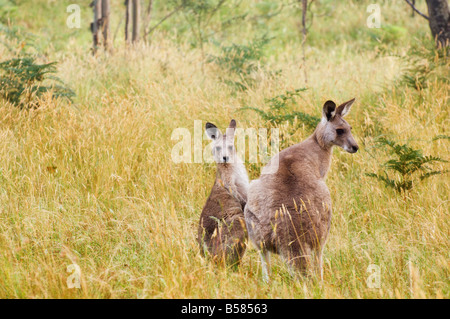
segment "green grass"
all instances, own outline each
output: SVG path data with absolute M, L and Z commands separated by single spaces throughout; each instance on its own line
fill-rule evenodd
M 202 52 L 191 45 L 192 36 L 181 15 L 176 15 L 155 32 L 150 45 L 124 49 L 122 34 L 116 39 L 114 53 L 90 55 L 91 38 L 88 28 L 92 14 L 87 10 L 88 0 L 82 3 L 82 29 L 73 31 L 65 27 L 65 7 L 70 1 L 17 1 L 22 10 L 14 11 L 13 24 L 36 35 L 40 62 L 59 61 L 57 75 L 77 94 L 73 104 L 43 96 L 39 109 L 24 111 L 0 100 L 0 297 L 7 298 L 415 298 L 450 298 L 448 175 L 434 176 L 420 183 L 404 197 L 364 173 L 375 172 L 386 159 L 374 150 L 376 138 L 386 136 L 448 161 L 449 141 L 444 139 L 428 142 L 437 135 L 449 135 L 448 84 L 430 77 L 426 88 L 417 90 L 397 82 L 404 64 L 397 55 L 405 54 L 410 46 L 431 41 L 427 23 L 419 17 L 412 18 L 403 2 L 380 2 L 383 23 L 404 28 L 400 33 L 391 30 L 393 40 L 374 40 L 365 24 L 367 2 L 353 1 L 349 2 L 319 1 L 318 13 L 328 14 L 314 19 L 306 46 L 308 83 L 303 78 L 299 13 L 288 9 L 270 19 L 249 17 L 213 38 L 223 44 L 245 43 L 266 31 L 275 38 L 265 52 L 265 68 L 256 72 L 257 83 L 242 93 L 220 81 L 220 69 L 206 62 L 202 73 Z M 338 103 L 357 97 L 348 119 L 361 150 L 353 156 L 336 148 L 327 181 L 333 202 L 333 221 L 324 254 L 324 281 L 292 279 L 282 259 L 272 256 L 272 281 L 266 285 L 262 280 L 259 258 L 254 248 L 248 250 L 239 269 L 235 271 L 216 267 L 201 257 L 195 239 L 200 213 L 214 180 L 214 164 L 175 164 L 171 158 L 171 151 L 176 142 L 171 140 L 173 130 L 182 126 L 194 134 L 194 120 L 210 121 L 223 128 L 234 117 L 239 127 L 263 128 L 271 125 L 252 113 L 239 111 L 246 104 L 263 109 L 267 99 L 303 87 L 309 88 L 296 98 L 296 111 L 320 117 L 323 102 L 331 98 Z M 306 138 L 310 132 L 295 123 L 278 124 L 286 145 L 292 145 Z M 381 288 L 373 290 L 367 286 L 367 266 L 377 264 L 381 270 Z M 76 263 L 81 269 L 81 289 L 69 289 L 67 266 Z M 244 1 L 235 13 L 263 14 L 268 9 L 254 1 Z M 215 31 L 231 9 L 227 6 L 210 24 Z M 155 13 L 155 22 L 171 9 L 160 5 Z M 260 164 L 247 167 L 252 178 L 258 178 Z M 120 20 L 119 8 L 114 7 L 113 31 Z M 217 46 L 205 43 L 206 53 L 217 54 Z M 0 57 L 11 58 L 11 53 L 0 44 Z M 265 76 L 270 70 L 282 70 L 278 77 Z M 447 163 L 437 163 L 436 170 L 448 169 Z M 418 0 L 418 5 L 423 11 L 425 3 Z

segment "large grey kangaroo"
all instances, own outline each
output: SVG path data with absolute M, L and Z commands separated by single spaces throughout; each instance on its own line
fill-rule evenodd
M 222 135 L 220 131 L 214 124 L 206 123 L 206 132 L 208 137 L 213 141 L 212 146 L 213 157 L 217 164 L 217 170 L 215 182 L 213 187 L 201 214 L 198 230 L 198 242 L 200 246 L 200 251 L 203 256 L 208 255 L 214 261 L 219 264 L 238 265 L 246 249 L 247 234 L 243 211 L 247 200 L 247 193 L 249 182 L 247 173 L 243 163 L 237 154 L 234 144 L 234 133 L 236 126 L 236 121 L 232 119 L 225 135 Z
M 270 252 L 281 255 L 292 269 L 296 269 L 303 275 L 307 274 L 313 261 L 323 281 L 322 253 L 330 228 L 332 209 L 330 194 L 326 184 L 325 179 L 331 163 L 332 151 L 333 146 L 338 146 L 350 153 L 356 153 L 359 148 L 351 133 L 351 127 L 343 118 L 349 111 L 355 98 L 337 107 L 333 101 L 328 101 L 323 105 L 322 119 L 312 135 L 302 142 L 283 150 L 271 159 L 263 170 L 260 178 L 251 182 L 248 192 L 248 199 L 244 214 L 250 239 L 260 252 L 263 278 L 266 283 L 269 279 L 267 266 Z M 278 160 L 278 168 L 275 173 L 265 175 L 265 169 L 271 165 Z

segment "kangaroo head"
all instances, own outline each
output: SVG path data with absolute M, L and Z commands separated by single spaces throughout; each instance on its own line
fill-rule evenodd
M 340 147 L 350 153 L 356 153 L 359 148 L 351 133 L 352 128 L 343 118 L 348 114 L 355 99 L 351 99 L 337 107 L 333 101 L 326 101 L 323 107 L 322 120 L 319 126 L 320 139 L 324 145 L 331 146 L 335 145 Z
M 230 163 L 234 163 L 236 159 L 236 151 L 234 145 L 234 134 L 236 126 L 236 120 L 232 119 L 226 131 L 226 134 L 222 135 L 221 131 L 213 124 L 208 122 L 206 124 L 206 133 L 209 139 L 213 140 L 212 147 L 212 152 L 214 159 L 217 163 L 225 164 Z

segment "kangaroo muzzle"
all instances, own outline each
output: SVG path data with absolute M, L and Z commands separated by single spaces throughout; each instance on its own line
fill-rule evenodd
M 344 150 L 350 153 L 356 153 L 359 149 L 359 147 L 356 142 L 353 138 L 349 139 L 348 139 L 346 144 L 343 146 Z

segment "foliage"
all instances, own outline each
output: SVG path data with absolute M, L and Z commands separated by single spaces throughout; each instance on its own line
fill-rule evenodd
M 418 90 L 427 88 L 431 79 L 435 79 L 443 83 L 450 84 L 450 61 L 446 47 L 440 49 L 436 49 L 434 43 L 426 45 L 414 46 L 409 50 L 407 54 L 403 59 L 407 65 L 401 78 L 401 83 Z
M 0 0 L 0 24 L 3 23 L 5 24 L 8 23 L 8 18 L 12 16 L 14 16 L 17 11 L 18 8 L 16 3 L 14 2 L 16 1 L 8 0 Z
M 303 112 L 297 111 L 289 112 L 289 106 L 292 106 L 296 104 L 295 97 L 301 95 L 299 94 L 307 89 L 305 88 L 301 88 L 293 91 L 287 91 L 283 94 L 279 95 L 269 99 L 265 99 L 265 101 L 269 106 L 270 111 L 266 112 L 261 109 L 254 107 L 244 107 L 240 110 L 250 110 L 254 111 L 260 115 L 262 119 L 271 123 L 276 124 L 280 124 L 286 122 L 293 123 L 295 119 L 299 119 L 300 124 L 304 124 L 310 131 L 314 130 L 319 122 L 320 122 L 320 118 Z
M 375 43 L 394 44 L 398 44 L 402 38 L 406 37 L 407 33 L 406 29 L 400 26 L 387 24 L 383 24 L 380 28 L 370 28 L 367 32 L 371 39 Z
M 8 49 L 10 58 L 0 63 L 0 97 L 21 108 L 35 108 L 39 106 L 39 98 L 49 91 L 53 98 L 57 98 L 62 97 L 70 100 L 75 94 L 71 89 L 65 86 L 62 80 L 55 76 L 57 62 L 53 62 L 45 64 L 38 64 L 35 57 L 37 50 L 35 43 L 35 36 L 28 32 L 16 26 L 5 26 L 0 23 L 0 42 L 4 48 Z
M 34 41 L 35 38 L 34 35 L 28 32 L 24 31 L 16 26 L 9 27 L 4 25 L 0 21 L 0 44 L 4 46 L 8 51 L 14 55 L 26 55 L 30 54 L 32 48 L 36 52 L 36 47 Z
M 450 136 L 446 135 L 437 135 L 439 136 L 435 136 L 432 140 L 433 141 L 441 139 L 445 139 L 450 140 Z
M 383 165 L 386 169 L 394 172 L 397 176 L 397 178 L 391 178 L 385 170 L 384 175 L 385 176 L 373 173 L 366 173 L 367 176 L 376 178 L 384 183 L 388 187 L 392 188 L 399 192 L 410 190 L 417 181 L 421 181 L 435 175 L 446 173 L 448 171 L 438 171 L 434 170 L 428 165 L 438 162 L 448 162 L 438 157 L 432 156 L 424 156 L 422 150 L 418 149 L 414 149 L 405 144 L 401 145 L 382 137 L 378 142 L 380 145 L 389 147 L 391 152 L 395 157 L 386 161 Z M 418 177 L 417 173 L 421 173 Z
M 261 59 L 263 56 L 263 48 L 272 40 L 265 35 L 263 36 L 252 40 L 250 43 L 241 45 L 235 44 L 228 46 L 221 46 L 220 49 L 222 54 L 219 56 L 210 55 L 207 62 L 217 64 L 228 76 L 225 78 L 221 78 L 222 81 L 241 90 L 246 90 L 248 86 L 252 86 L 257 82 L 254 76 L 263 63 Z
M 58 78 L 50 75 L 56 73 L 55 62 L 44 64 L 37 64 L 34 58 L 30 57 L 24 57 L 22 58 L 14 58 L 0 63 L 0 96 L 17 106 L 28 108 L 37 107 L 38 103 L 36 99 L 40 97 L 45 93 L 51 91 L 54 98 L 63 97 L 70 99 L 75 95 L 72 90 L 64 86 L 62 81 Z M 45 85 L 44 82 L 48 82 L 48 79 L 60 84 L 49 84 Z
M 262 281 L 258 252 L 254 249 L 248 249 L 237 272 L 216 267 L 200 256 L 196 229 L 200 212 L 206 200 L 215 177 L 215 166 L 210 164 L 176 163 L 170 158 L 171 149 L 179 142 L 172 138 L 175 128 L 186 128 L 195 135 L 194 119 L 209 120 L 223 127 L 234 117 L 242 128 L 259 126 L 262 119 L 252 111 L 238 112 L 241 106 L 255 106 L 269 113 L 274 113 L 262 99 L 305 86 L 301 73 L 301 39 L 298 35 L 300 18 L 294 1 L 284 0 L 285 9 L 279 13 L 274 0 L 228 0 L 206 27 L 205 53 L 220 55 L 210 41 L 212 31 L 221 44 L 246 43 L 266 32 L 275 38 L 264 50 L 274 68 L 283 70 L 283 77 L 267 77 L 255 88 L 230 94 L 217 79 L 227 73 L 217 66 L 215 72 L 200 72 L 201 57 L 199 47 L 189 45 L 191 30 L 180 10 L 152 33 L 152 45 L 126 49 L 122 42 L 123 21 L 118 29 L 114 54 L 93 57 L 88 53 L 93 38 L 87 27 L 91 19 L 88 2 L 82 5 L 82 28 L 70 30 L 65 27 L 67 1 L 15 1 L 21 5 L 12 24 L 38 36 L 35 43 L 48 61 L 58 61 L 58 73 L 77 93 L 78 107 L 55 107 L 51 100 L 42 99 L 40 109 L 24 113 L 0 99 L 0 196 L 0 298 L 256 298 L 260 299 L 289 298 L 367 298 L 450 298 L 448 251 L 450 220 L 448 216 L 449 179 L 437 175 L 413 187 L 420 197 L 405 206 L 383 183 L 363 175 L 369 166 L 379 168 L 380 160 L 365 151 L 350 155 L 336 148 L 327 181 L 335 212 L 324 252 L 324 279 L 322 284 L 312 276 L 306 280 L 292 277 L 284 261 L 275 254 L 271 261 L 273 274 L 269 286 Z M 369 38 L 366 26 L 368 0 L 316 0 L 313 7 L 327 14 L 315 13 L 314 25 L 308 30 L 306 54 L 308 65 L 308 90 L 293 98 L 297 103 L 286 101 L 286 112 L 302 111 L 319 116 L 309 108 L 300 107 L 303 101 L 343 100 L 356 94 L 357 101 L 347 121 L 353 126 L 355 138 L 364 149 L 374 136 L 388 132 L 397 141 L 409 139 L 412 132 L 420 129 L 420 139 L 429 141 L 437 135 L 448 134 L 448 86 L 439 81 L 429 85 L 419 101 L 411 97 L 415 89 L 392 90 L 394 77 L 401 71 L 400 61 L 376 54 L 382 45 L 389 54 L 401 53 L 430 33 L 428 24 L 423 19 L 411 18 L 402 1 L 379 1 L 383 23 L 388 22 L 407 28 L 409 34 L 395 42 L 381 43 Z M 295 121 L 278 125 L 281 149 L 304 139 L 305 128 L 288 135 Z M 152 26 L 178 7 L 169 2 L 153 0 Z M 367 281 L 371 263 L 381 267 L 381 289 L 370 288 Z M 435 144 L 440 146 L 424 153 L 448 159 L 448 139 L 440 138 Z M 75 276 L 66 267 L 77 264 L 81 272 L 80 289 L 68 289 L 67 280 Z M 113 23 L 117 26 L 124 12 L 123 0 L 111 3 Z M 226 32 L 220 33 L 222 22 L 249 11 L 244 23 L 232 21 Z M 248 171 L 255 164 L 251 179 L 258 178 L 263 163 L 245 164 Z M 0 62 L 14 57 L 0 45 Z M 268 11 L 256 10 L 263 2 L 270 7 Z M 356 37 L 352 37 L 353 30 L 364 30 Z M 439 171 L 444 164 L 438 162 L 434 168 Z M 189 149 L 196 150 L 190 138 Z M 236 10 L 234 3 L 243 3 Z
M 183 9 L 182 12 L 186 20 L 190 26 L 192 31 L 196 37 L 197 43 L 203 51 L 203 44 L 207 38 L 206 33 L 206 29 L 208 25 L 213 17 L 219 10 L 224 4 L 228 0 L 182 0 L 181 5 Z

